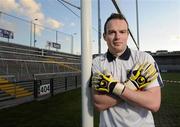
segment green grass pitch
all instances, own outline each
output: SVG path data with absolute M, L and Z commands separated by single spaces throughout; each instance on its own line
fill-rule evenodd
M 81 89 L 78 89 L 74 90 L 63 93 L 56 95 L 55 96 L 45 100 L 41 101 L 35 101 L 28 103 L 23 104 L 18 106 L 0 110 L 0 126 L 3 127 L 81 127 Z M 155 119 L 156 127 L 180 127 L 180 84 L 170 83 L 166 83 L 165 81 L 165 85 L 162 89 L 162 102 L 160 110 L 156 113 L 153 114 Z M 180 73 L 162 73 L 163 80 L 180 80 Z M 99 113 L 95 112 L 95 118 L 94 116 L 95 122 L 95 127 L 98 127 L 98 114 Z

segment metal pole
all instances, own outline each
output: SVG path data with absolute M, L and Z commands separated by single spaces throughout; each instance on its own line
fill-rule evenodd
M 92 127 L 94 126 L 93 117 L 93 108 L 92 101 L 91 88 L 89 88 L 89 81 L 91 74 L 92 56 L 91 42 L 92 44 L 91 37 L 91 27 L 92 29 L 91 22 L 91 0 L 81 0 L 81 38 L 81 53 L 82 61 L 81 65 L 82 71 L 81 75 L 82 77 L 82 85 L 81 89 L 82 103 L 82 127 Z
M 80 10 L 80 7 L 77 6 L 67 1 L 63 0 L 60 0 L 63 2 L 79 10 Z
M 33 31 L 34 35 L 34 46 L 35 48 L 36 39 L 35 35 L 36 37 L 36 26 L 34 22 L 34 33 Z
M 136 12 L 137 26 L 137 40 L 138 50 L 140 50 L 140 46 L 139 37 L 139 17 L 138 12 L 139 14 L 138 9 L 138 0 L 136 0 Z
M 30 23 L 30 48 L 32 45 L 32 20 Z
M 71 54 L 73 54 L 73 48 L 74 38 L 72 34 L 71 37 L 72 38 L 71 41 Z
M 58 43 L 58 31 L 56 31 L 56 43 Z
M 34 22 L 34 46 L 35 48 L 35 44 L 37 40 L 36 39 L 36 24 Z M 39 19 L 36 19 L 38 18 L 34 19 L 36 21 Z
M 98 44 L 99 48 L 98 52 L 100 55 L 101 51 L 101 25 L 100 12 L 100 0 L 98 0 Z

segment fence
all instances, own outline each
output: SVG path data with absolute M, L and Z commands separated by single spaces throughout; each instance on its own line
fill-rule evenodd
M 34 19 L 34 21 L 30 21 L 11 15 L 8 14 L 0 11 L 0 28 L 3 29 L 10 31 L 14 34 L 13 39 L 0 37 L 0 40 L 9 42 L 16 43 L 32 47 L 36 47 L 40 48 L 54 50 L 69 53 L 73 53 L 73 44 L 74 38 L 73 40 L 73 35 L 61 32 L 54 29 L 49 28 L 42 25 L 39 23 L 38 25 L 38 19 Z
M 10 81 L 4 80 L 7 82 L 2 82 L 1 80 L 0 87 L 1 91 L 0 92 L 0 108 L 4 108 L 24 103 L 30 101 L 37 100 L 41 100 L 59 93 L 62 92 L 74 89 L 80 87 L 81 83 L 80 73 L 67 73 L 63 72 L 65 73 L 55 73 L 39 74 L 35 74 L 34 76 L 34 80 L 18 81 L 19 82 L 14 81 Z

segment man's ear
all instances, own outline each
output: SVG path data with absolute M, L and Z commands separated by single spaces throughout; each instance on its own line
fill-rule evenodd
M 105 33 L 103 33 L 103 37 L 106 42 L 106 37 Z
M 129 31 L 129 27 L 127 33 L 128 31 L 128 36 L 130 34 Z

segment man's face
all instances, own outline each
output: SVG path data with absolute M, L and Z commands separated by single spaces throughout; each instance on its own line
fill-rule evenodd
M 128 32 L 128 28 L 127 23 L 123 20 L 117 19 L 114 19 L 110 20 L 107 24 L 106 30 L 106 34 L 104 34 L 104 38 L 107 43 L 109 49 L 111 53 L 116 54 L 123 52 L 126 48 L 127 44 L 128 34 L 129 34 Z

